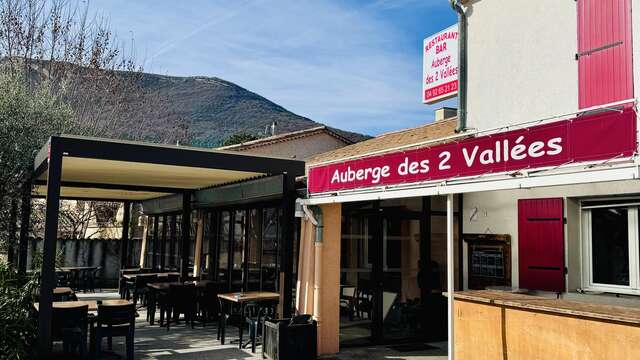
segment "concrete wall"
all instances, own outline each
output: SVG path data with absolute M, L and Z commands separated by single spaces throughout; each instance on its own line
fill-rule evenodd
M 102 269 L 100 273 L 100 279 L 102 286 L 108 287 L 117 286 L 117 282 L 119 278 L 120 262 L 120 239 L 57 239 L 56 251 L 63 250 L 64 266 L 100 266 Z M 32 269 L 32 264 L 33 254 L 42 252 L 43 242 L 41 238 L 36 239 L 30 239 L 28 250 L 27 265 L 27 269 Z M 139 258 L 140 248 L 140 239 L 132 239 L 132 252 L 131 254 L 132 264 L 137 264 Z
M 336 138 L 325 133 L 319 133 L 314 135 L 299 138 L 271 144 L 263 146 L 240 151 L 242 152 L 253 153 L 266 156 L 276 156 L 304 160 L 314 155 L 326 152 L 343 147 L 347 144 Z
M 530 121 L 550 116 L 578 111 L 578 62 L 574 59 L 577 48 L 577 13 L 575 1 L 542 0 L 468 0 L 468 127 L 484 129 Z M 640 47 L 637 43 L 640 36 L 640 11 L 633 11 L 634 59 L 640 57 Z M 632 9 L 640 9 L 640 0 L 632 0 Z M 634 70 L 634 80 L 636 84 L 640 83 L 640 72 Z
M 621 181 L 615 182 L 516 190 L 473 193 L 464 194 L 463 227 L 465 233 L 484 233 L 507 234 L 511 235 L 512 241 L 512 285 L 518 287 L 518 214 L 517 199 L 560 197 L 568 198 L 565 204 L 565 215 L 567 219 L 567 225 L 565 225 L 565 261 L 568 268 L 568 290 L 574 290 L 582 286 L 581 279 L 580 227 L 581 221 L 578 198 L 587 197 L 626 194 L 640 194 L 640 181 Z M 472 212 L 476 207 L 479 215 L 475 221 L 471 221 L 470 217 Z M 465 280 L 468 274 L 465 267 Z

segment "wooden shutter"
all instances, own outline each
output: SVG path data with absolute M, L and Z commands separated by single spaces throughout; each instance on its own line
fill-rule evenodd
M 519 283 L 520 288 L 560 292 L 565 290 L 564 282 L 564 215 L 562 198 L 551 198 L 547 199 L 534 199 L 518 200 L 518 211 L 519 223 L 518 227 Z
M 576 57 L 579 63 L 579 105 L 580 109 L 633 98 L 632 32 L 631 24 L 631 0 L 578 0 L 578 51 Z

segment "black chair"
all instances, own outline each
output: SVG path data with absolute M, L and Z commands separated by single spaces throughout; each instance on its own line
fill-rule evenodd
M 197 290 L 195 284 L 170 284 L 166 308 L 166 314 L 165 319 L 167 331 L 169 331 L 172 320 L 178 323 L 180 314 L 184 315 L 185 324 L 188 326 L 190 322 L 191 328 L 194 328 L 194 322 L 197 311 Z
M 168 274 L 167 277 L 166 276 L 168 282 L 179 282 L 180 280 L 180 275 L 178 274 Z
M 312 319 L 310 315 L 300 315 L 290 319 L 266 320 L 264 323 L 262 358 L 275 359 L 293 359 L 300 360 L 317 358 L 317 322 Z
M 219 285 L 213 282 L 207 282 L 203 290 L 198 293 L 198 309 L 200 313 L 200 318 L 204 328 L 208 320 L 214 321 L 218 319 L 219 314 L 220 310 L 218 301 Z
M 84 271 L 83 282 L 85 290 L 86 291 L 96 292 L 95 291 L 96 285 L 99 274 L 101 270 L 101 267 L 97 267 L 96 269 Z M 99 287 L 100 291 L 102 291 L 102 287 Z
M 72 285 L 71 282 L 71 277 L 69 272 L 63 271 L 56 271 L 55 276 L 56 274 L 56 286 L 59 287 L 69 287 Z
M 101 351 L 102 339 L 107 337 L 109 346 L 111 348 L 112 341 L 112 337 L 126 337 L 126 351 L 128 360 L 134 359 L 134 343 L 135 321 L 135 304 L 126 304 L 124 305 L 98 305 L 98 312 L 96 324 L 93 333 L 93 339 L 95 342 L 95 352 L 99 355 Z
M 133 288 L 133 302 L 137 307 L 138 301 L 141 301 L 141 305 L 138 308 L 142 307 L 146 305 L 146 296 L 149 291 L 147 284 L 157 282 L 158 277 L 157 274 L 138 274 L 135 280 L 135 284 Z
M 252 349 L 252 353 L 255 353 L 257 339 L 262 330 L 263 325 L 266 319 L 270 319 L 275 318 L 278 301 L 262 301 L 260 302 L 246 304 L 244 308 L 245 314 L 244 312 L 245 321 L 249 327 L 249 332 Z
M 81 358 L 85 358 L 87 354 L 88 305 L 76 306 L 78 307 L 53 308 L 52 315 L 52 340 L 51 347 L 54 341 L 62 341 L 65 354 L 73 351 L 78 346 Z
M 128 275 L 141 273 L 140 272 L 139 268 L 134 270 L 122 270 L 119 282 L 119 292 L 121 299 L 128 298 L 129 296 L 129 289 L 133 287 L 133 281 L 129 281 L 122 275 Z
M 74 292 L 72 291 L 68 291 L 70 292 L 58 293 L 53 292 L 52 301 L 55 302 L 72 301 L 76 301 L 78 300 Z

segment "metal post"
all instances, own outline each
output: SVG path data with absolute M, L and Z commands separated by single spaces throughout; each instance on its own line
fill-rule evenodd
M 186 191 L 183 195 L 182 208 L 183 213 L 182 216 L 182 233 L 180 273 L 183 280 L 186 280 L 188 276 L 190 245 L 190 234 L 191 222 L 190 218 L 191 212 L 191 193 Z
M 453 311 L 454 295 L 454 267 L 455 269 L 454 260 L 454 213 L 453 209 L 454 201 L 454 194 L 447 194 L 447 219 L 446 221 L 447 227 L 447 292 L 448 336 L 448 359 L 454 360 L 454 315 Z
M 282 311 L 281 316 L 286 319 L 291 316 L 293 281 L 292 277 L 293 267 L 293 248 L 295 232 L 294 220 L 295 216 L 295 202 L 296 198 L 295 189 L 295 177 L 284 173 L 283 201 L 282 232 L 282 237 L 280 253 L 280 303 Z
M 175 258 L 175 244 L 177 236 L 177 229 L 176 220 L 177 216 L 175 215 L 171 215 L 170 228 L 170 232 L 169 255 L 169 263 L 171 268 L 172 268 L 176 267 Z
M 21 211 L 21 222 L 20 233 L 19 248 L 18 269 L 20 277 L 23 278 L 26 274 L 26 270 L 28 251 L 28 243 L 30 227 L 31 205 L 31 183 L 25 183 L 22 190 Z
M 121 269 L 127 268 L 129 265 L 128 258 L 129 260 L 129 236 L 130 214 L 131 204 L 129 201 L 125 201 L 123 205 L 124 205 L 123 217 L 122 222 L 122 228 L 121 245 L 120 249 L 121 253 Z
M 57 145 L 53 137 L 50 142 L 50 149 L 48 171 L 45 224 L 45 229 L 43 247 L 43 257 L 41 271 L 41 279 L 38 324 L 38 330 L 39 350 L 42 357 L 47 358 L 50 352 L 51 340 L 52 310 L 53 290 L 56 286 L 55 267 L 56 244 L 58 227 L 59 205 L 62 165 L 62 152 Z

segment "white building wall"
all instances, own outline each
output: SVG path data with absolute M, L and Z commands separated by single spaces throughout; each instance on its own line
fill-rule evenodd
M 510 234 L 512 241 L 512 286 L 518 287 L 518 199 L 545 198 L 558 197 L 569 198 L 565 203 L 565 214 L 567 218 L 567 225 L 565 225 L 565 263 L 568 269 L 568 291 L 574 290 L 581 287 L 581 274 L 580 227 L 581 219 L 578 198 L 585 198 L 599 196 L 627 194 L 640 194 L 640 181 L 620 181 L 614 182 L 516 190 L 469 193 L 464 195 L 463 208 L 463 225 L 464 233 L 477 233 Z M 477 207 L 478 215 L 476 221 L 471 221 L 470 217 L 472 212 Z M 465 267 L 465 279 L 468 271 Z
M 477 129 L 485 129 L 536 120 L 542 118 L 578 111 L 578 63 L 575 59 L 577 48 L 577 16 L 576 1 L 543 0 L 471 0 L 467 2 L 468 28 L 468 126 Z M 633 13 L 634 57 L 639 58 L 640 48 L 637 44 L 640 40 L 640 0 L 632 0 L 632 7 L 639 10 Z M 640 84 L 640 72 L 634 71 L 634 84 Z

